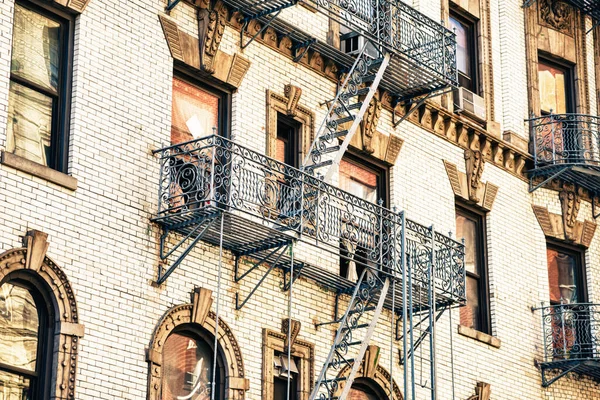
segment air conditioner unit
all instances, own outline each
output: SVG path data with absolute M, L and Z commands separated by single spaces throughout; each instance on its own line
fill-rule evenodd
M 487 118 L 486 113 L 486 105 L 483 97 L 477 95 L 463 87 L 461 87 L 454 91 L 454 100 L 455 112 L 459 113 L 463 113 L 482 122 L 485 122 Z
M 364 37 L 355 32 L 351 32 L 343 35 L 341 35 L 341 50 L 345 53 L 351 55 L 358 55 L 363 47 L 364 45 Z

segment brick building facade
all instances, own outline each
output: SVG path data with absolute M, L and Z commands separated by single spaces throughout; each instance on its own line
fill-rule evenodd
M 406 343 L 400 336 L 409 321 L 402 317 L 406 296 L 384 306 L 347 399 L 431 398 L 433 378 L 437 399 L 600 399 L 600 347 L 596 303 L 600 303 L 600 238 L 595 235 L 600 193 L 598 171 L 600 92 L 600 5 L 595 0 L 411 0 L 411 24 L 458 37 L 451 67 L 435 57 L 435 46 L 412 31 L 398 29 L 397 36 L 422 46 L 402 49 L 390 65 L 328 186 L 324 205 L 355 204 L 334 216 L 340 229 L 357 233 L 356 241 L 338 232 L 325 240 L 305 233 L 317 224 L 300 204 L 300 229 L 289 222 L 298 208 L 282 188 L 293 194 L 300 171 L 282 165 L 302 166 L 354 59 L 346 53 L 363 41 L 317 8 L 343 2 L 270 1 L 272 8 L 288 6 L 253 19 L 245 1 L 0 0 L 0 399 L 210 399 L 283 399 L 290 379 L 291 399 L 308 399 L 330 351 L 338 324 L 324 324 L 344 314 L 356 281 L 365 270 L 379 269 L 384 277 L 401 258 L 405 268 L 416 260 L 374 247 L 393 235 L 383 221 L 406 224 L 405 216 L 450 245 L 437 253 L 439 269 L 456 275 L 431 277 L 452 286 L 435 293 L 441 317 L 435 322 L 435 346 L 417 346 L 413 353 L 414 392 L 404 394 Z M 243 212 L 236 204 L 249 198 L 217 200 L 233 186 L 247 197 L 258 192 L 264 203 Z M 228 245 L 253 238 L 264 243 L 261 255 Z M 465 237 L 465 253 L 454 269 L 454 240 Z M 429 99 L 410 83 L 431 78 Z M 243 154 L 245 165 L 227 161 L 233 153 Z M 400 294 L 403 281 L 397 275 L 391 292 Z M 468 104 L 458 109 L 458 86 Z M 426 63 L 455 71 L 449 77 Z M 384 2 L 383 13 L 396 8 L 397 2 Z M 228 183 L 214 181 L 220 167 Z M 297 200 L 317 204 L 304 192 Z M 184 170 L 189 165 L 208 164 L 204 169 Z M 351 361 L 337 376 L 350 375 Z M 168 269 L 189 248 L 176 269 Z M 371 2 L 358 3 L 369 15 Z M 256 260 L 276 250 L 262 265 Z M 548 173 L 545 162 L 559 166 Z M 178 248 L 187 231 L 191 237 Z

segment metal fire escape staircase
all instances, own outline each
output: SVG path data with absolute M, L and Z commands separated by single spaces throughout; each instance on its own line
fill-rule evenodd
M 370 43 L 366 40 L 362 49 L 338 90 L 334 99 L 326 102 L 329 106 L 328 112 L 319 129 L 303 165 L 304 170 L 312 174 L 329 166 L 323 176 L 324 181 L 329 183 L 333 175 L 337 172 L 339 164 L 353 137 L 359 127 L 387 67 L 391 57 L 389 53 L 379 53 L 380 58 L 373 58 L 367 51 Z
M 330 324 L 339 323 L 333 344 L 310 397 L 311 400 L 332 400 L 345 399 L 348 394 L 361 363 L 381 312 L 390 286 L 390 277 L 382 279 L 368 269 L 365 269 L 358 281 L 345 313 L 340 320 L 330 322 Z M 352 369 L 348 376 L 338 376 L 339 370 L 346 366 Z

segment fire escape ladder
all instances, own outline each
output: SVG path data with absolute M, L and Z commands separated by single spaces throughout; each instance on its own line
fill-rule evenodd
M 360 367 L 385 301 L 391 279 L 387 277 L 383 280 L 370 270 L 365 269 L 358 280 L 346 311 L 341 320 L 331 322 L 339 324 L 333 345 L 323 366 L 309 400 L 344 400 L 348 394 L 354 379 Z M 347 376 L 339 376 L 340 371 L 350 366 L 351 370 Z
M 303 164 L 304 170 L 312 174 L 328 166 L 323 176 L 325 182 L 330 182 L 333 174 L 337 171 L 340 162 L 361 122 L 378 87 L 382 77 L 390 61 L 390 53 L 380 54 L 380 58 L 374 58 L 367 53 L 367 48 L 373 50 L 369 42 L 365 40 L 365 44 L 343 82 L 339 87 L 334 99 L 325 103 L 330 105 L 328 111 L 319 129 Z

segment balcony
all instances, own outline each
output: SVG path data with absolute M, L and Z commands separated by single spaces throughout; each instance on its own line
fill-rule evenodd
M 534 159 L 534 169 L 530 171 L 530 191 L 533 191 L 554 179 L 560 178 L 564 181 L 580 186 L 588 190 L 593 194 L 600 195 L 600 117 L 580 114 L 551 114 L 551 115 L 534 118 L 529 120 Z
M 397 212 L 366 201 L 328 184 L 317 178 L 218 136 L 209 137 L 171 146 L 157 151 L 160 156 L 159 210 L 153 221 L 162 226 L 164 233 L 161 248 L 174 241 L 167 238 L 170 231 L 176 233 L 182 242 L 201 240 L 228 249 L 238 258 L 245 255 L 260 260 L 267 260 L 286 274 L 290 272 L 293 258 L 294 272 L 338 294 L 351 293 L 356 283 L 340 276 L 337 269 L 320 266 L 329 259 L 339 266 L 339 259 L 408 284 L 410 300 L 415 307 L 431 303 L 430 295 L 438 307 L 465 303 L 464 246 L 459 242 L 428 227 L 406 219 L 403 212 Z M 297 243 L 295 259 L 289 252 L 281 252 L 274 262 L 273 251 L 292 242 Z M 191 248 L 160 252 L 163 259 L 172 254 L 179 254 L 178 264 Z M 318 253 L 317 262 L 306 262 L 304 250 L 313 255 Z M 158 282 L 162 283 L 174 268 L 160 272 Z M 396 299 L 406 298 L 401 292 L 403 285 L 397 285 Z M 391 292 L 385 306 L 393 308 Z
M 543 360 L 540 365 L 542 374 L 542 386 L 547 387 L 568 373 L 574 373 L 590 377 L 600 382 L 600 305 L 596 304 L 583 303 L 581 304 L 572 304 L 552 305 L 541 308 L 542 315 L 543 351 Z
M 388 91 L 399 101 L 407 101 L 416 97 L 433 93 L 457 85 L 456 52 L 456 39 L 455 34 L 436 21 L 431 19 L 399 0 L 372 0 L 344 1 L 300 0 L 305 4 L 371 41 L 377 47 L 392 54 L 391 62 L 382 79 L 381 86 Z M 267 0 L 258 2 L 249 0 L 224 0 L 224 2 L 244 15 L 244 22 L 259 20 L 263 27 L 270 26 L 280 33 L 289 37 L 298 51 L 308 47 L 333 60 L 348 70 L 353 66 L 354 58 L 302 31 L 302 27 L 293 25 L 276 16 L 281 10 L 296 5 L 299 0 Z

